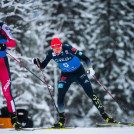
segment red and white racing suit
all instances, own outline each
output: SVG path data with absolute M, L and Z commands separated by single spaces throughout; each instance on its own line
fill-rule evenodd
M 11 81 L 10 70 L 9 66 L 8 59 L 5 52 L 4 51 L 0 51 L 0 81 L 2 85 L 2 89 L 5 99 L 6 97 L 8 111 L 11 113 L 16 112 L 15 105 L 14 101 L 11 94 Z M 8 47 L 15 47 L 16 45 L 16 44 L 13 38 L 7 25 L 1 22 L 0 23 L 0 43 L 2 43 L 6 44 L 7 47 L 5 51 L 6 51 Z

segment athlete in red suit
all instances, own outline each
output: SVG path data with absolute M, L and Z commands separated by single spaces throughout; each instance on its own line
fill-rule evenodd
M 12 123 L 16 130 L 17 128 L 17 130 L 21 129 L 21 125 L 18 121 L 17 114 L 15 113 L 17 113 L 15 108 L 15 104 L 11 94 L 11 81 L 10 70 L 7 55 L 6 57 L 6 52 L 4 51 L 6 51 L 8 47 L 15 47 L 16 45 L 15 41 L 12 36 L 10 32 L 10 30 L 7 25 L 1 22 L 0 23 L 0 81 L 2 86 L 2 90 L 5 98 L 6 98 L 7 103 L 7 107 L 10 114 L 11 120 Z

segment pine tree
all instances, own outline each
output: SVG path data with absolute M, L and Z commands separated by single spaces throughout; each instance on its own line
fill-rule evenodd
M 50 43 L 53 37 L 59 37 L 63 43 L 71 45 L 81 51 L 89 57 L 96 72 L 96 76 L 108 90 L 120 103 L 121 107 L 120 108 L 95 80 L 90 78 L 94 90 L 104 105 L 106 111 L 112 115 L 117 121 L 127 121 L 133 119 L 133 103 L 132 105 L 134 91 L 133 86 L 134 77 L 133 65 L 134 56 L 133 52 L 134 48 L 133 42 L 134 36 L 133 32 L 134 28 L 134 6 L 132 0 L 107 0 L 66 0 L 62 1 L 56 0 L 20 0 L 14 1 L 6 0 L 1 0 L 0 5 L 0 20 L 5 21 L 9 26 L 17 44 L 17 47 L 8 51 L 10 53 L 41 78 L 43 78 L 38 68 L 31 63 L 33 57 L 38 57 L 41 61 L 45 59 L 47 52 L 50 48 Z M 9 56 L 12 76 L 12 91 L 18 108 L 26 108 L 29 112 L 34 122 L 34 126 L 46 126 L 54 123 L 54 120 L 56 113 L 49 94 L 45 85 L 24 69 Z M 68 117 L 67 121 L 69 126 L 87 126 L 95 125 L 95 123 L 102 120 L 92 102 L 85 94 L 82 88 L 77 84 L 72 84 L 65 98 L 65 111 Z M 54 94 L 55 102 L 56 104 L 57 92 L 57 87 L 56 83 L 60 75 L 60 69 L 56 70 L 57 66 L 52 60 L 43 71 L 48 84 L 55 88 L 50 91 Z M 85 63 L 84 65 L 85 69 L 87 69 Z

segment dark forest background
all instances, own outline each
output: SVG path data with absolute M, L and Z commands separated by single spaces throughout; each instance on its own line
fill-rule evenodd
M 42 61 L 46 56 L 47 52 L 50 48 L 50 43 L 53 37 L 59 37 L 63 43 L 71 45 L 82 52 L 89 57 L 92 62 L 97 78 L 115 98 L 120 105 L 117 104 L 109 95 L 94 79 L 89 76 L 94 90 L 99 97 L 107 112 L 117 121 L 128 122 L 134 123 L 134 48 L 134 0 L 60 0 L 0 0 L 0 20 L 6 23 L 10 28 L 13 36 L 17 44 L 16 48 L 7 51 L 11 54 L 41 78 L 43 78 L 38 68 L 32 64 L 32 58 L 39 57 Z M 45 126 L 53 124 L 56 119 L 56 110 L 55 110 L 47 89 L 46 86 L 19 65 L 18 63 L 8 56 L 9 58 L 12 77 L 12 92 L 15 99 L 16 108 L 23 108 L 28 110 L 30 116 L 34 122 L 34 126 Z M 66 122 L 67 126 L 79 126 L 84 127 L 95 126 L 95 122 L 103 122 L 103 120 L 100 116 L 99 113 L 91 101 L 85 94 L 82 88 L 75 83 L 73 83 L 66 95 L 65 103 L 66 109 L 67 120 Z M 49 85 L 51 85 L 51 92 L 54 94 L 55 103 L 57 99 L 57 82 L 59 78 L 60 71 L 55 63 L 52 60 L 43 71 Z M 6 105 L 3 95 L 1 92 L 0 103 L 1 108 Z M 83 62 L 85 69 L 88 67 Z

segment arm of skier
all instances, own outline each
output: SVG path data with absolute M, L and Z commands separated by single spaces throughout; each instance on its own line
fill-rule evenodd
M 85 62 L 88 68 L 88 69 L 87 73 L 91 73 L 90 74 L 92 77 L 95 73 L 95 72 L 92 66 L 90 59 L 86 56 L 80 51 L 79 51 L 71 46 L 68 46 L 71 48 L 69 48 L 72 54 L 73 54 Z
M 3 24 L 2 29 L 1 31 L 3 35 L 5 35 L 8 40 L 8 42 L 4 42 L 4 43 L 6 46 L 7 47 L 15 47 L 16 45 L 16 43 L 12 36 L 12 33 L 11 35 L 9 27 L 5 24 Z
M 33 59 L 34 65 L 35 63 L 38 67 L 38 62 L 42 70 L 43 69 L 44 69 L 52 58 L 52 55 L 50 51 L 49 51 L 44 61 L 42 62 L 40 62 L 39 58 L 35 58 Z

